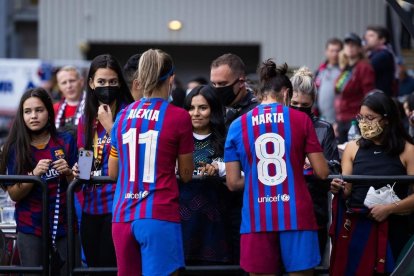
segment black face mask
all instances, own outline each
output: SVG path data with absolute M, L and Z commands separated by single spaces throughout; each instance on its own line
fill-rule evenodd
M 96 96 L 101 103 L 106 104 L 110 104 L 116 99 L 120 92 L 118 91 L 120 90 L 119 87 L 115 86 L 105 86 L 103 87 L 96 87 L 94 91 Z
M 233 83 L 227 86 L 221 87 L 216 87 L 217 95 L 221 101 L 224 106 L 229 106 L 235 99 L 240 91 L 236 94 L 234 93 L 233 89 L 234 85 L 240 81 L 239 79 L 236 79 Z
M 312 107 L 301 107 L 293 106 L 291 105 L 290 107 L 297 110 L 305 113 L 309 116 L 311 116 L 312 112 Z

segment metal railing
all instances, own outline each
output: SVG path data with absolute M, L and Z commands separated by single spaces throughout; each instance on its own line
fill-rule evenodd
M 93 177 L 89 180 L 74 179 L 69 185 L 67 191 L 67 199 L 68 233 L 68 275 L 81 274 L 86 274 L 109 273 L 117 273 L 117 267 L 75 267 L 75 244 L 74 221 L 75 217 L 74 210 L 74 194 L 77 187 L 84 184 L 87 185 L 91 185 L 107 183 L 111 183 L 114 185 L 116 184 L 112 178 L 106 177 Z
M 16 175 L 0 175 L 0 183 L 4 185 L 11 183 L 33 183 L 36 185 L 40 185 L 42 189 L 42 261 L 43 265 L 39 267 L 7 266 L 0 266 L 0 274 L 17 272 L 24 273 L 31 273 L 35 272 L 37 273 L 41 272 L 43 276 L 44 275 L 49 275 L 49 231 L 44 231 L 44 229 L 49 229 L 49 199 L 47 183 L 43 181 L 40 177 L 36 176 Z
M 74 192 L 77 187 L 83 184 L 90 185 L 106 183 L 111 183 L 115 184 L 111 178 L 107 177 L 92 177 L 91 180 L 86 181 L 77 179 L 73 180 L 68 187 L 67 194 L 68 233 L 68 275 L 82 274 L 112 273 L 117 272 L 117 267 L 93 267 L 87 268 L 79 267 L 75 267 L 75 252 L 74 219 Z M 235 273 L 242 273 L 243 271 L 239 265 L 212 265 L 210 266 L 187 266 L 181 274 L 185 275 L 188 273 L 192 275 L 194 274 L 203 275 L 219 275 L 217 274 L 227 275 Z M 351 175 L 347 176 L 343 175 L 329 175 L 327 179 L 331 180 L 335 178 L 342 178 L 343 180 L 351 183 L 355 181 L 362 181 L 362 182 L 371 180 L 390 181 L 390 183 L 396 181 L 400 183 L 414 183 L 414 176 L 408 176 L 404 175 L 396 176 L 379 176 L 357 175 Z M 328 273 L 329 267 L 317 267 L 314 273 L 324 274 Z M 306 176 L 307 179 L 315 178 L 312 176 Z M 192 179 L 202 178 L 203 177 L 197 176 Z M 364 183 L 360 183 L 359 184 L 364 185 Z

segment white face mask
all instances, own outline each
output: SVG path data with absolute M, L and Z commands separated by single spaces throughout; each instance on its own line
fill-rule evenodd
M 378 121 L 376 121 L 372 123 L 362 121 L 358 124 L 361 131 L 361 133 L 362 137 L 369 140 L 378 136 L 383 132 L 383 128 L 381 126 Z

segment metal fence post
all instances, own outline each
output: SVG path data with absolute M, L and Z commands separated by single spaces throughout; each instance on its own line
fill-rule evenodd
M 43 265 L 40 267 L 34 267 L 12 266 L 0 266 L 0 272 L 3 273 L 22 272 L 29 273 L 38 272 L 42 272 L 43 275 L 48 276 L 49 274 L 49 213 L 49 197 L 47 183 L 43 181 L 40 177 L 36 176 L 18 175 L 0 175 L 0 183 L 4 184 L 13 183 L 33 183 L 36 185 L 40 185 L 42 189 L 42 254 L 42 261 Z

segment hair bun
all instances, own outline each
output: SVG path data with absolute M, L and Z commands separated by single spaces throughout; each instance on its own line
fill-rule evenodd
M 294 72 L 294 77 L 298 76 L 301 77 L 308 77 L 313 78 L 313 74 L 308 67 L 302 66 L 304 67 L 301 67 L 297 70 Z
M 275 62 L 271 59 L 269 59 L 262 63 L 262 64 L 259 69 L 259 72 L 260 80 L 265 81 L 275 77 L 279 75 L 286 75 L 288 70 L 288 67 L 286 63 L 280 66 L 277 66 Z
M 263 63 L 261 73 L 261 77 L 265 79 L 269 79 L 275 76 L 276 74 L 276 64 L 273 60 L 269 59 L 264 62 Z

